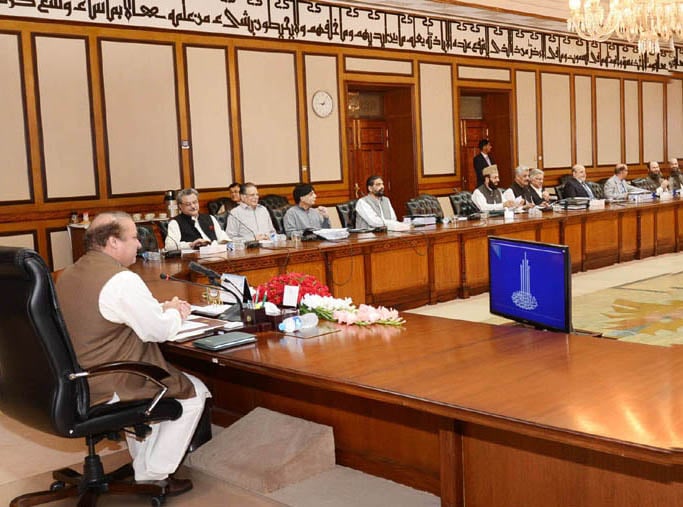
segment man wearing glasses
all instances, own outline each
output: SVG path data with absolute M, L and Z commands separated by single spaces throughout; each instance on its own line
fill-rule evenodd
M 193 188 L 179 190 L 176 197 L 181 213 L 169 221 L 165 246 L 166 250 L 195 249 L 213 242 L 229 242 L 230 238 L 213 216 L 199 213 L 199 193 Z
M 266 240 L 270 238 L 270 234 L 275 232 L 270 216 L 266 208 L 258 204 L 259 198 L 258 188 L 252 183 L 245 183 L 241 185 L 240 191 L 241 203 L 229 212 L 226 229 L 229 236 L 235 239 L 242 239 L 246 241 L 255 240 Z

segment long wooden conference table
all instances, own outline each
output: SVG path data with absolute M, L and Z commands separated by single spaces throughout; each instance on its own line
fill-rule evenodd
M 303 340 L 272 331 L 260 332 L 257 344 L 218 353 L 199 351 L 189 343 L 165 345 L 165 353 L 172 362 L 204 379 L 214 395 L 214 421 L 226 426 L 258 405 L 334 427 L 337 462 L 440 495 L 443 506 L 586 506 L 681 506 L 683 495 L 683 347 L 665 348 L 596 338 L 406 314 L 405 327 L 347 327 L 323 336 Z M 217 258 L 195 259 L 218 271 L 243 273 L 255 284 L 283 271 L 304 271 L 325 280 L 338 296 L 351 295 L 358 301 L 414 307 L 421 300 L 432 301 L 487 289 L 486 236 L 490 234 L 570 244 L 575 270 L 679 250 L 680 201 L 596 211 L 546 214 L 540 219 L 517 218 L 513 223 L 491 220 L 486 224 L 459 223 L 411 235 L 379 235 L 369 239 L 356 238 L 340 243 L 311 243 L 302 247 L 223 254 Z M 196 300 L 199 289 L 191 285 L 158 280 L 160 271 L 189 278 L 188 258 L 139 263 L 135 267 L 160 299 L 174 294 Z
M 203 352 L 188 343 L 164 345 L 167 359 L 205 380 L 214 395 L 214 421 L 226 426 L 258 406 L 333 426 L 337 463 L 440 495 L 442 506 L 494 507 L 603 506 L 659 507 L 681 505 L 683 489 L 683 350 L 525 329 L 406 314 L 404 327 L 376 326 L 366 328 L 338 325 L 340 331 L 304 340 L 277 332 L 259 333 L 258 343 L 223 352 Z
M 517 214 L 513 222 L 505 223 L 503 218 L 489 218 L 487 223 L 476 221 L 456 221 L 448 224 L 416 229 L 409 232 L 353 235 L 347 240 L 338 242 L 322 241 L 304 242 L 300 249 L 289 246 L 249 249 L 243 252 L 231 252 L 199 260 L 216 271 L 245 274 L 252 286 L 262 283 L 283 272 L 301 272 L 313 275 L 329 286 L 335 297 L 352 297 L 353 301 L 406 309 L 488 291 L 488 262 L 487 237 L 491 235 L 569 245 L 573 271 L 582 271 L 612 264 L 680 250 L 683 245 L 683 200 L 676 199 L 671 201 L 613 206 L 600 210 L 544 213 L 539 219 Z M 188 258 L 164 261 L 161 268 L 187 278 L 192 276 L 186 268 Z M 153 266 L 150 277 L 155 275 Z

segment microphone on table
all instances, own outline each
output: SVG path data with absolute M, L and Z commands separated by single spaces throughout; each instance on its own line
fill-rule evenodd
M 221 284 L 216 281 L 222 277 L 217 272 L 198 263 L 194 261 L 191 261 L 188 266 L 190 270 L 207 277 L 209 280 L 211 285 L 219 286 L 220 288 Z
M 207 285 L 175 277 L 169 274 L 161 273 L 159 277 L 163 280 L 169 280 L 179 282 L 204 288 L 214 287 L 230 294 L 235 298 L 237 304 L 232 305 L 216 318 L 233 322 L 242 322 L 242 313 L 243 305 L 240 296 L 236 293 L 228 288 L 216 283 L 211 283 L 208 287 Z M 219 275 L 214 271 L 194 262 L 189 263 L 191 264 L 195 264 L 195 269 L 191 265 L 189 269 L 207 276 L 209 275 L 202 271 L 197 271 L 196 266 L 198 266 L 203 269 L 216 275 Z
M 165 250 L 163 254 L 164 258 L 173 258 L 180 257 L 181 255 L 181 250 L 179 245 L 177 241 L 171 236 L 167 234 L 166 239 L 170 239 L 175 245 L 175 249 L 171 250 Z

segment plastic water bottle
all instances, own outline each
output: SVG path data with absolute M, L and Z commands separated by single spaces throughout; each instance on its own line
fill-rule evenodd
M 279 325 L 279 329 L 280 331 L 289 333 L 303 329 L 311 328 L 317 326 L 319 320 L 317 315 L 314 313 L 306 313 L 306 314 L 290 317 L 283 320 Z

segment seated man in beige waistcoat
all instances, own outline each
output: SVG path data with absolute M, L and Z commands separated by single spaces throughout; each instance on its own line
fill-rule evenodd
M 135 262 L 137 251 L 140 245 L 135 224 L 128 214 L 121 212 L 99 214 L 92 222 L 85 235 L 86 253 L 73 265 L 64 270 L 57 283 L 57 292 L 61 308 L 79 362 L 86 370 L 94 365 L 114 361 L 140 361 L 159 365 L 171 374 L 163 381 L 169 388 L 166 396 L 177 398 L 184 411 L 179 419 L 151 424 L 152 432 L 143 441 L 127 434 L 128 447 L 132 457 L 136 481 L 165 481 L 166 495 L 175 495 L 191 490 L 192 484 L 188 479 L 178 479 L 171 476 L 181 462 L 203 411 L 205 400 L 211 394 L 199 379 L 179 371 L 165 361 L 157 343 L 173 339 L 190 312 L 190 305 L 176 297 L 163 303 L 158 302 L 140 277 L 126 268 Z M 150 398 L 156 391 L 156 387 L 138 376 L 120 374 L 89 378 L 91 403 Z

